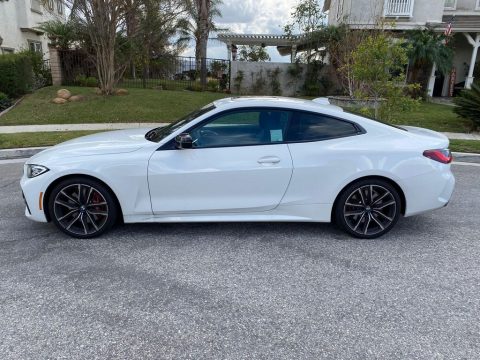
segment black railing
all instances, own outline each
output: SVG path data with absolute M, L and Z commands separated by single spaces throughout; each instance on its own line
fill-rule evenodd
M 174 90 L 202 90 L 200 79 L 201 62 L 192 57 L 170 56 L 164 56 L 152 59 L 147 62 L 130 64 L 119 81 L 118 86 L 128 88 L 140 88 Z M 97 71 L 91 56 L 81 50 L 60 51 L 60 59 L 62 75 L 64 85 L 97 86 Z M 226 91 L 230 89 L 230 61 L 221 59 L 211 59 L 206 59 L 207 77 L 206 91 Z

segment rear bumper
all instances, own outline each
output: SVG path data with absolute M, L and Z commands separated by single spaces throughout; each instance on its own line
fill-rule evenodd
M 409 185 L 405 191 L 406 201 L 406 207 L 405 216 L 411 216 L 437 209 L 447 206 L 451 198 L 455 185 L 455 180 L 454 176 L 450 170 L 450 166 L 443 166 L 439 170 L 410 179 Z

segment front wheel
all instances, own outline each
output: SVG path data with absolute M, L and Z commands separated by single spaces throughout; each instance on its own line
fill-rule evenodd
M 108 189 L 100 183 L 94 180 L 86 178 L 73 178 L 61 182 L 54 188 L 49 198 L 49 212 L 54 223 L 60 230 L 69 235 L 76 238 L 92 238 L 100 235 L 112 227 L 115 222 L 117 215 L 117 208 L 115 200 Z
M 347 232 L 352 235 L 359 238 L 376 238 L 386 233 L 391 230 L 399 218 L 401 209 L 401 204 L 400 197 L 397 190 L 388 182 L 378 179 L 365 179 L 352 184 L 343 191 L 337 201 L 335 207 L 334 212 L 336 223 Z

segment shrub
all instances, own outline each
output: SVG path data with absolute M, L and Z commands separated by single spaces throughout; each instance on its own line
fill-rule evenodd
M 76 84 L 83 87 L 97 87 L 98 85 L 98 80 L 94 77 L 87 77 L 84 75 L 77 75 L 75 79 L 75 84 Z
M 454 102 L 457 106 L 452 110 L 459 116 L 470 120 L 473 122 L 475 127 L 480 128 L 480 84 L 473 83 L 470 90 L 463 90 L 460 95 L 454 98 Z
M 207 89 L 214 92 L 218 91 L 219 87 L 219 82 L 220 81 L 211 79 L 207 83 Z
M 12 105 L 12 102 L 6 94 L 2 92 L 0 92 L 0 112 L 8 108 Z
M 50 70 L 49 66 L 46 66 L 42 56 L 40 53 L 26 50 L 19 53 L 29 57 L 32 65 L 33 77 L 32 86 L 31 90 L 35 90 L 52 84 L 51 70 Z
M 27 53 L 23 52 L 21 53 L 0 55 L 0 91 L 3 92 L 12 98 L 20 96 L 27 93 L 32 90 L 34 82 L 34 77 L 31 58 Z

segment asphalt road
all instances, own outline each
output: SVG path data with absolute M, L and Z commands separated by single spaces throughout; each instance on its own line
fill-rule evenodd
M 480 166 L 453 166 L 458 185 L 450 206 L 432 213 L 400 220 L 395 230 L 383 238 L 375 240 L 354 240 L 327 224 L 181 224 L 125 225 L 95 240 L 73 240 L 58 232 L 53 225 L 29 222 L 23 215 L 24 209 L 18 182 L 22 164 L 7 164 L 0 167 L 0 359 L 7 359 L 401 359 L 479 359 L 480 348 Z

